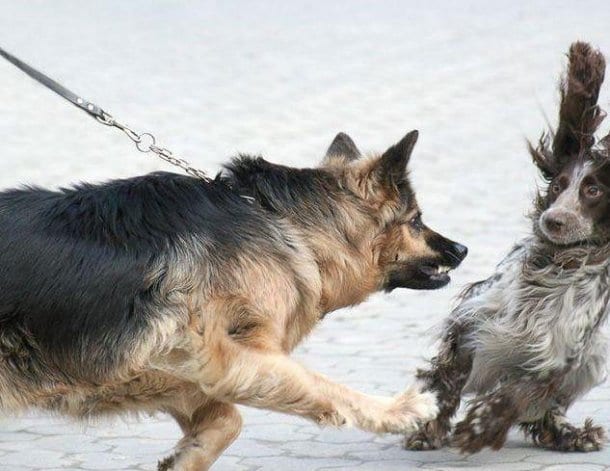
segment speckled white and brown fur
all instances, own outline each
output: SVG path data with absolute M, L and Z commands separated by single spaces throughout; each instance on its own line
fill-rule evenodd
M 532 218 L 532 234 L 516 245 L 490 278 L 468 287 L 446 323 L 440 353 L 431 361 L 431 368 L 418 371 L 423 390 L 437 392 L 439 399 L 439 416 L 406 439 L 406 447 L 413 450 L 435 449 L 449 443 L 450 421 L 460 404 L 462 395 L 473 395 L 464 419 L 456 425 L 452 442 L 466 452 L 476 452 L 487 446 L 496 449 L 502 447 L 510 428 L 518 424 L 539 446 L 566 451 L 591 451 L 600 449 L 605 440 L 605 431 L 588 420 L 581 429 L 566 422 L 565 413 L 575 400 L 605 380 L 607 363 L 606 340 L 600 328 L 608 318 L 610 293 L 610 232 L 606 229 L 609 221 L 610 161 L 606 138 L 594 147 L 593 134 L 604 116 L 596 103 L 604 74 L 605 62 L 600 52 L 583 43 L 574 43 L 570 49 L 568 74 L 561 88 L 560 124 L 554 135 L 552 150 L 548 148 L 548 139 L 541 139 L 539 147 L 530 151 L 548 183 L 547 191 L 537 197 Z

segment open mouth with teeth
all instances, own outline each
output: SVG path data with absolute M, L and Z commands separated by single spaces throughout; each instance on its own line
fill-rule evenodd
M 429 244 L 438 255 L 426 257 L 415 257 L 409 260 L 397 260 L 389 266 L 383 285 L 384 291 L 391 291 L 396 288 L 405 288 L 423 290 L 432 290 L 441 288 L 447 285 L 450 281 L 449 273 L 461 264 L 467 254 L 468 249 L 462 245 L 438 236 Z
M 441 285 L 438 287 L 444 286 L 449 283 L 450 279 L 449 273 L 453 268 L 449 266 L 427 263 L 419 266 L 418 268 L 421 273 L 427 277 L 430 282 L 434 283 L 438 283 Z
M 391 271 L 386 282 L 384 287 L 386 291 L 391 291 L 396 288 L 405 288 L 423 290 L 430 290 L 442 288 L 450 282 L 450 278 L 449 273 L 454 267 L 442 264 L 429 260 L 424 261 L 405 263 L 401 264 Z

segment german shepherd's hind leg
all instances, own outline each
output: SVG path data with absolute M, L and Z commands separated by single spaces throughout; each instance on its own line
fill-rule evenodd
M 416 432 L 406 438 L 404 447 L 412 451 L 431 450 L 438 449 L 448 444 L 448 436 L 451 429 L 451 420 L 460 405 L 462 390 L 469 376 L 472 365 L 472 355 L 461 348 L 460 340 L 463 327 L 455 323 L 451 323 L 446 330 L 446 333 L 442 341 L 439 354 L 431 360 L 431 365 L 429 369 L 418 369 L 416 376 L 422 386 L 420 390 L 436 393 L 439 409 L 439 415 L 433 420 L 421 425 Z
M 522 423 L 520 426 L 523 432 L 532 439 L 537 446 L 553 450 L 566 452 L 571 451 L 585 452 L 598 451 L 602 448 L 607 439 L 605 431 L 603 427 L 593 425 L 592 419 L 587 419 L 582 427 L 577 427 L 569 423 L 561 410 L 557 409 L 551 409 L 545 413 L 544 417 L 537 421 L 529 423 Z
M 235 440 L 241 431 L 242 419 L 236 407 L 232 404 L 215 401 L 208 401 L 190 413 L 178 412 L 171 412 L 183 431 L 184 436 L 177 445 L 175 453 L 159 462 L 157 471 L 207 471 L 225 449 Z
M 217 314 L 206 319 L 204 329 L 192 331 L 193 347 L 190 376 L 199 383 L 203 393 L 220 401 L 236 403 L 305 417 L 320 424 L 333 426 L 352 425 L 373 433 L 405 433 L 413 431 L 420 422 L 430 420 L 437 415 L 436 397 L 430 393 L 420 393 L 413 388 L 393 398 L 371 396 L 354 391 L 344 386 L 334 383 L 322 375 L 309 371 L 287 356 L 269 340 L 266 346 L 259 342 L 256 347 L 245 344 L 231 337 L 220 320 L 227 318 L 231 313 L 222 313 L 221 309 L 229 307 L 234 303 L 216 303 L 211 311 Z M 249 306 L 239 306 L 242 313 Z

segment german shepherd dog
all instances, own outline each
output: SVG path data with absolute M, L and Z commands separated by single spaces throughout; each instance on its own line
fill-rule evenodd
M 439 398 L 440 414 L 407 439 L 406 446 L 413 450 L 438 448 L 449 442 L 450 420 L 458 408 L 462 394 L 475 394 L 465 417 L 455 428 L 453 442 L 464 452 L 476 452 L 485 447 L 501 449 L 511 426 L 518 425 L 538 446 L 561 451 L 598 451 L 606 439 L 604 429 L 587 420 L 582 428 L 571 425 L 565 418 L 566 411 L 578 397 L 605 380 L 607 363 L 606 343 L 600 328 L 608 317 L 610 292 L 610 135 L 595 144 L 594 134 L 605 114 L 596 104 L 605 73 L 605 60 L 601 53 L 585 43 L 577 42 L 570 47 L 568 72 L 560 85 L 561 98 L 558 127 L 551 137 L 544 134 L 537 147 L 530 145 L 531 154 L 547 183 L 546 188 L 536 196 L 532 234 L 516 245 L 490 278 L 470 286 L 446 323 L 440 350 L 429 368 L 417 372 L 424 391 L 436 393 Z
M 290 168 L 245 155 L 236 158 L 210 182 L 171 173 L 158 173 L 96 185 L 86 184 L 54 192 L 36 187 L 0 192 L 0 410 L 7 412 L 36 408 L 84 418 L 128 412 L 168 412 L 185 432 L 173 455 L 159 463 L 159 470 L 206 470 L 239 434 L 242 422 L 235 403 L 302 416 L 322 425 L 351 425 L 376 433 L 406 433 L 419 423 L 437 415 L 436 396 L 411 389 L 393 398 L 368 396 L 339 385 L 291 360 L 288 355 L 328 312 L 362 302 L 373 292 L 398 288 L 437 289 L 451 281 L 446 271 L 459 265 L 468 249 L 445 238 L 425 226 L 405 169 L 419 134 L 414 130 L 383 154 L 364 158 L 347 135 L 338 134 L 319 168 L 302 169 Z

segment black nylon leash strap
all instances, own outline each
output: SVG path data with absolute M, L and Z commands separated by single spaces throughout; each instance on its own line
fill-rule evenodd
M 35 69 L 6 51 L 0 47 L 0 55 L 31 77 L 87 113 L 94 118 L 103 119 L 108 115 L 101 108 L 77 95 L 46 75 Z

